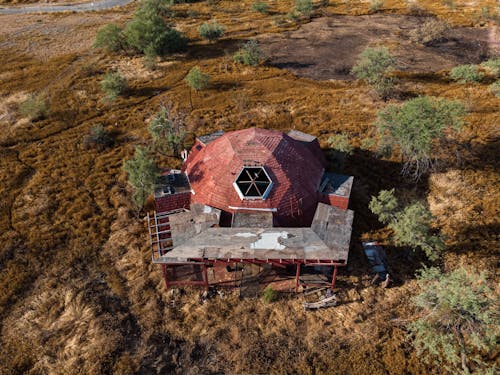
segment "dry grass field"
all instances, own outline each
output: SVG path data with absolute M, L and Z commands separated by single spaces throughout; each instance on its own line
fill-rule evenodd
M 252 1 L 217 1 L 176 5 L 172 22 L 191 39 L 187 52 L 164 59 L 153 72 L 145 68 L 142 57 L 107 54 L 91 47 L 98 28 L 110 22 L 123 23 L 130 19 L 138 3 L 104 12 L 0 16 L 0 318 L 0 374 L 152 374 L 252 374 L 265 373 L 288 374 L 441 374 L 444 370 L 426 366 L 407 341 L 405 324 L 415 318 L 410 299 L 417 292 L 413 274 L 425 258 L 418 256 L 409 259 L 400 249 L 388 247 L 388 256 L 398 281 L 387 291 L 370 285 L 370 272 L 359 241 L 367 236 L 385 242 L 389 235 L 367 208 L 370 197 L 382 189 L 395 187 L 403 196 L 425 198 L 447 239 L 447 251 L 440 262 L 447 270 L 465 264 L 489 271 L 496 282 L 498 255 L 500 101 L 487 89 L 491 79 L 475 85 L 452 83 L 447 74 L 455 64 L 478 63 L 498 53 L 500 33 L 491 14 L 499 11 L 495 0 L 449 2 L 418 0 L 418 12 L 404 1 L 387 0 L 377 14 L 371 14 L 369 1 L 315 1 L 314 19 L 293 21 L 286 17 L 294 1 L 271 1 L 270 15 L 251 11 Z M 201 302 L 199 290 L 166 291 L 159 268 L 151 265 L 146 226 L 132 205 L 122 162 L 133 155 L 134 147 L 151 142 L 146 123 L 162 102 L 173 102 L 178 110 L 188 112 L 187 122 L 192 135 L 257 126 L 286 130 L 293 128 L 316 135 L 326 150 L 329 135 L 347 133 L 356 149 L 346 162 L 345 172 L 356 176 L 351 206 L 356 212 L 349 271 L 339 274 L 340 306 L 319 312 L 303 312 L 301 297 L 286 297 L 268 306 L 259 299 L 241 299 L 233 292 Z M 376 112 L 389 103 L 377 99 L 366 85 L 347 74 L 358 53 L 367 45 L 384 44 L 398 57 L 401 94 L 392 103 L 423 94 L 458 99 L 468 108 L 465 128 L 457 141 L 464 146 L 459 163 L 448 161 L 443 168 L 415 183 L 400 177 L 400 158 L 381 158 L 373 151 L 360 149 L 362 139 L 373 135 Z M 423 22 L 421 14 L 434 15 L 452 26 L 450 37 L 456 44 L 428 47 L 412 45 L 407 31 Z M 244 40 L 258 38 L 269 55 L 269 62 L 255 68 L 234 64 L 231 57 Z M 112 102 L 104 100 L 99 83 L 109 69 L 119 69 L 131 85 L 126 95 Z M 22 116 L 17 108 L 32 93 L 44 95 L 51 106 L 47 119 L 32 121 Z M 213 78 L 210 88 L 193 94 L 193 110 L 184 76 L 196 64 Z M 103 150 L 83 147 L 83 139 L 94 125 L 101 125 L 115 136 L 114 146 Z M 213 17 L 227 28 L 225 37 L 212 45 L 200 40 L 197 26 Z M 163 158 L 157 161 L 178 168 L 179 159 Z M 311 54 L 295 52 L 311 44 Z M 446 149 L 441 157 L 450 159 Z

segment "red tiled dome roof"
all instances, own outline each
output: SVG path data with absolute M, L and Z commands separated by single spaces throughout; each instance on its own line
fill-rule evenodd
M 307 145 L 279 131 L 251 128 L 227 133 L 206 145 L 196 143 L 184 167 L 194 193 L 191 198 L 191 203 L 199 203 L 215 207 L 224 211 L 234 213 L 237 208 L 275 209 L 274 218 L 276 225 L 309 225 L 319 200 L 318 190 L 324 170 L 321 160 L 321 150 L 317 141 Z M 272 181 L 272 185 L 265 199 L 242 199 L 233 185 L 243 168 L 253 166 L 263 167 Z

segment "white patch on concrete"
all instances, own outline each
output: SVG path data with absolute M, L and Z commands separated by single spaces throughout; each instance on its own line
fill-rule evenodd
M 250 237 L 254 237 L 257 235 L 250 233 L 237 233 L 233 236 L 240 237 L 242 237 L 246 238 Z
M 203 212 L 206 213 L 211 213 L 212 211 L 212 207 L 205 205 L 203 209 Z
M 250 244 L 250 248 L 253 249 L 280 250 L 285 250 L 286 246 L 279 243 L 279 240 L 288 238 L 288 232 L 269 232 L 260 234 L 260 239 L 255 242 Z

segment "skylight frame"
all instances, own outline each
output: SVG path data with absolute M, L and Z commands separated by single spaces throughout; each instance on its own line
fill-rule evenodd
M 273 182 L 266 170 L 263 166 L 243 166 L 233 183 L 233 187 L 234 187 L 241 200 L 265 200 L 268 196 L 273 186 Z M 254 182 L 254 186 L 259 193 L 259 189 L 255 184 L 255 180 L 252 179 L 249 173 L 248 169 L 258 169 L 262 171 L 269 182 L 264 192 L 260 195 L 246 195 L 242 190 L 238 184 L 242 184 L 242 180 L 238 182 L 243 173 L 248 173 L 247 174 L 250 179 L 247 183 L 251 183 L 247 191 L 252 188 L 252 182 Z

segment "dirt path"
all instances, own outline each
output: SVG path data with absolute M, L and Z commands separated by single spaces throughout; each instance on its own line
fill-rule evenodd
M 36 5 L 17 7 L 0 7 L 0 14 L 19 14 L 42 13 L 71 12 L 83 12 L 103 10 L 119 6 L 123 6 L 134 0 L 98 0 L 92 2 L 77 4 L 53 5 Z

